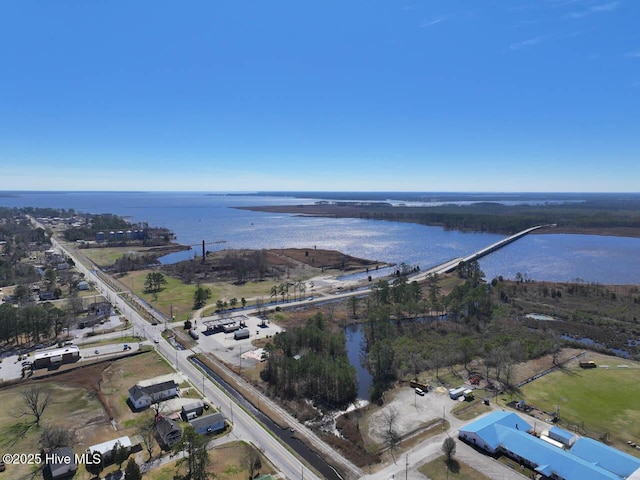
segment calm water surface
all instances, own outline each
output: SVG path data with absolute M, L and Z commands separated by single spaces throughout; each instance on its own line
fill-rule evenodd
M 387 262 L 417 265 L 424 269 L 457 257 L 466 256 L 505 237 L 497 234 L 465 233 L 412 224 L 369 220 L 308 217 L 247 211 L 230 208 L 236 206 L 299 204 L 312 203 L 317 199 L 296 199 L 288 197 L 224 196 L 193 193 L 91 193 L 85 192 L 51 193 L 18 193 L 10 197 L 0 197 L 0 206 L 17 207 L 31 206 L 72 209 L 88 213 L 112 213 L 126 217 L 131 221 L 169 228 L 176 234 L 178 243 L 194 246 L 194 250 L 168 256 L 167 262 L 193 257 L 204 239 L 210 251 L 235 248 L 279 248 L 286 247 L 335 249 L 354 256 Z M 488 280 L 500 275 L 513 279 L 518 272 L 534 280 L 596 282 L 606 284 L 640 284 L 640 239 L 586 235 L 543 234 L 527 236 L 480 260 L 480 265 Z M 371 374 L 360 364 L 364 334 L 358 325 L 346 328 L 348 355 L 359 376 L 358 397 L 366 399 L 372 382 Z
M 287 247 L 336 249 L 347 254 L 379 261 L 417 265 L 424 269 L 454 258 L 467 255 L 501 239 L 502 235 L 479 233 L 465 233 L 412 224 L 369 220 L 308 217 L 239 210 L 230 207 L 239 206 L 312 203 L 316 200 L 286 197 L 228 196 L 197 193 L 110 192 L 106 193 L 88 192 L 29 192 L 0 197 L 0 206 L 69 208 L 88 213 L 112 213 L 126 217 L 133 222 L 147 222 L 151 225 L 169 228 L 176 234 L 178 243 L 194 246 L 195 250 L 168 257 L 170 261 L 188 258 L 200 251 L 200 244 L 204 240 L 211 251 L 234 248 L 278 248 Z M 488 279 L 501 275 L 513 279 L 518 272 L 534 280 L 596 282 L 606 284 L 640 284 L 640 239 L 585 235 L 529 235 L 480 260 L 480 264 Z

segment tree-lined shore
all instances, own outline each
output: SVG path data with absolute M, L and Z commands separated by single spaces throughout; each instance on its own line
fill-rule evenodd
M 451 230 L 512 234 L 535 225 L 556 224 L 556 228 L 552 230 L 544 230 L 544 233 L 572 233 L 635 237 L 640 237 L 640 199 L 633 197 L 607 197 L 561 203 L 508 205 L 495 202 L 484 202 L 467 205 L 449 204 L 428 207 L 412 206 L 396 206 L 383 202 L 321 202 L 311 205 L 292 205 L 270 206 L 236 207 L 240 209 L 267 212 L 342 218 L 354 218 L 413 223 L 432 226 L 438 226 Z

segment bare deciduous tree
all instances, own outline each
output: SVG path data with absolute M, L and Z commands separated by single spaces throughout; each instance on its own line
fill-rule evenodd
M 137 432 L 140 436 L 142 440 L 142 445 L 147 452 L 149 457 L 147 461 L 150 461 L 153 457 L 153 451 L 156 443 L 155 436 L 155 425 L 151 422 L 143 422 L 138 428 Z
M 22 391 L 21 394 L 24 400 L 17 410 L 19 417 L 24 416 L 31 415 L 35 417 L 34 424 L 39 427 L 41 418 L 43 415 L 51 400 L 51 392 L 45 390 L 40 386 L 34 385 Z
M 40 441 L 42 448 L 47 452 L 63 447 L 68 447 L 72 446 L 75 440 L 75 434 L 74 432 L 60 426 L 52 425 L 48 425 L 43 428 L 41 434 Z
M 383 436 L 384 441 L 390 450 L 395 464 L 396 463 L 395 454 L 395 449 L 400 442 L 401 437 L 397 429 L 398 410 L 394 407 L 391 407 L 383 413 L 384 422 L 386 427 Z

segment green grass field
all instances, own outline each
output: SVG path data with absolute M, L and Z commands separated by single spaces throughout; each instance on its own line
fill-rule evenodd
M 595 360 L 599 367 L 594 369 L 583 369 L 573 365 L 565 371 L 557 371 L 547 375 L 523 387 L 522 396 L 526 402 L 548 412 L 552 412 L 559 408 L 561 421 L 564 427 L 578 426 L 579 433 L 598 438 L 608 432 L 610 441 L 620 446 L 629 441 L 640 442 L 640 367 L 637 363 L 614 357 L 599 356 Z
M 464 463 L 454 458 L 454 469 L 448 469 L 446 465 L 445 458 L 441 456 L 428 463 L 425 464 L 419 468 L 420 473 L 433 480 L 455 479 L 462 480 L 490 480 L 488 477 Z

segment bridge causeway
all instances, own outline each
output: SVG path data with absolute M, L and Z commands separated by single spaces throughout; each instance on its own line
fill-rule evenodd
M 453 259 L 429 269 L 414 276 L 410 277 L 409 281 L 418 281 L 426 279 L 430 275 L 434 274 L 438 275 L 454 271 L 460 264 L 475 261 L 525 236 L 534 231 L 544 228 L 555 227 L 555 224 L 548 224 L 544 225 L 538 225 L 521 231 L 515 234 L 501 240 L 480 250 L 465 257 L 460 257 Z

